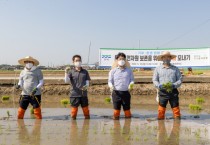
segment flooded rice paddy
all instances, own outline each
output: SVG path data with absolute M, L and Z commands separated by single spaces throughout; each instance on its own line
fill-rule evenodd
M 204 145 L 210 144 L 210 117 L 208 104 L 203 105 L 203 110 L 201 111 L 193 112 L 189 110 L 187 105 L 181 105 L 182 120 L 174 120 L 172 117 L 172 113 L 170 107 L 168 106 L 166 114 L 166 120 L 162 120 L 160 121 L 156 120 L 157 114 L 157 104 L 132 104 L 132 111 L 133 117 L 130 119 L 125 119 L 123 111 L 121 111 L 121 116 L 120 121 L 112 120 L 112 114 L 113 112 L 111 104 L 91 101 L 90 108 L 91 119 L 85 121 L 81 108 L 79 110 L 77 120 L 71 120 L 70 115 L 70 107 L 66 108 L 59 103 L 50 103 L 43 102 L 42 107 L 43 120 L 32 119 L 35 117 L 30 114 L 30 106 L 26 111 L 24 120 L 17 120 L 16 118 L 18 105 L 16 102 L 15 109 L 11 103 L 0 103 L 0 145 L 30 145 L 48 145 L 46 144 L 55 145 L 98 145 L 133 145 L 137 144 L 148 145 L 183 145 L 188 144 L 195 145 L 199 144 Z

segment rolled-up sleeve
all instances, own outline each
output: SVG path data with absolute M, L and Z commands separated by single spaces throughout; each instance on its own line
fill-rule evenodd
M 173 83 L 173 84 L 175 87 L 176 88 L 180 87 L 182 83 L 183 79 L 183 78 L 179 69 L 177 67 L 176 72 L 176 82 Z
M 153 76 L 153 80 L 152 78 L 154 86 L 157 88 L 159 87 L 159 78 L 158 69 L 157 67 L 154 71 Z

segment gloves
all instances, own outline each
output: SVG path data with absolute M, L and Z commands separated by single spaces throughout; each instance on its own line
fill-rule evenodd
M 31 96 L 34 96 L 36 93 L 38 89 L 36 88 L 35 87 L 32 91 Z
M 66 67 L 65 69 L 65 73 L 67 73 L 68 74 L 71 69 L 70 67 Z
M 159 104 L 159 96 L 157 94 L 156 99 L 156 100 Z
M 109 82 L 108 85 L 110 89 L 111 94 L 112 93 L 114 89 L 114 88 L 113 84 Z
M 88 88 L 87 84 L 86 86 L 85 84 L 82 88 L 82 91 L 86 91 Z
M 176 88 L 174 84 L 172 84 L 172 89 L 175 89 Z
M 161 84 L 157 87 L 161 90 L 166 90 L 167 92 L 171 92 L 172 90 L 176 88 L 177 87 L 173 84 L 170 85 L 172 86 L 168 86 L 168 84 L 162 84 L 164 85 Z
M 114 88 L 114 86 L 110 86 L 110 92 L 113 92 Z
M 17 89 L 20 89 L 20 85 L 16 85 L 15 88 L 15 89 L 19 90 Z
M 159 102 L 159 90 L 157 88 L 156 92 L 157 91 L 156 97 L 156 101 Z
M 160 89 L 164 89 L 162 84 L 161 84 L 157 87 Z
M 134 85 L 133 83 L 130 83 L 128 88 L 130 92 L 131 90 L 132 92 Z

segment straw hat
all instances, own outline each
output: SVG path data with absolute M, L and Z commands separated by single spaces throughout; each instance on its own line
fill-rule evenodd
M 39 65 L 39 61 L 30 56 L 26 56 L 26 57 L 19 60 L 18 59 L 19 64 L 25 66 L 25 62 L 24 64 L 25 61 L 29 61 L 33 62 L 35 66 Z
M 163 52 L 162 53 L 162 54 L 158 56 L 157 55 L 157 60 L 160 61 L 162 61 L 162 57 L 165 56 L 171 56 L 171 60 L 172 59 L 176 58 L 176 55 L 171 54 L 169 51 L 165 51 Z
M 117 66 L 118 68 L 118 62 L 119 61 L 115 60 L 112 65 L 112 69 L 116 68 Z M 130 68 L 130 64 L 126 59 L 125 64 L 125 66 L 129 68 Z

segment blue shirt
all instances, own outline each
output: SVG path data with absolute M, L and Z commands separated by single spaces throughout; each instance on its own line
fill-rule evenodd
M 129 68 L 120 69 L 119 67 L 113 69 L 109 72 L 109 76 L 108 83 L 110 83 L 114 86 L 114 90 L 121 91 L 128 91 L 128 87 L 130 83 L 134 81 L 134 78 L 132 70 Z
M 162 86 L 162 84 L 170 82 L 173 83 L 173 84 L 175 87 L 176 88 L 180 87 L 182 82 L 182 76 L 179 70 L 176 66 L 172 65 L 171 65 L 167 68 L 162 65 L 160 66 L 159 66 L 154 70 L 153 79 L 153 83 L 156 88 L 158 88 L 161 83 Z

